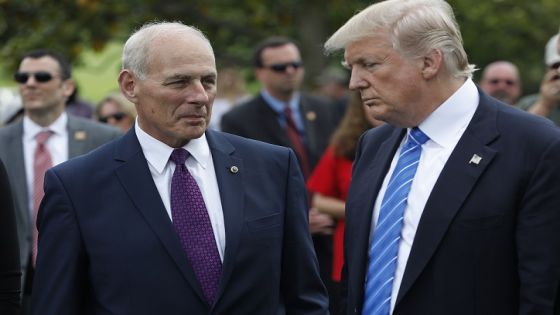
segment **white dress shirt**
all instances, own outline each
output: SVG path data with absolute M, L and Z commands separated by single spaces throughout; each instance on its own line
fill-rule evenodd
M 391 314 L 394 309 L 396 300 L 420 219 L 427 201 L 436 182 L 442 170 L 473 116 L 479 103 L 479 95 L 476 86 L 469 78 L 461 87 L 418 126 L 430 139 L 422 147 L 422 152 L 414 179 L 412 183 L 404 213 L 404 219 L 399 246 L 397 264 L 391 298 Z M 398 149 L 393 158 L 390 168 L 385 177 L 374 206 L 374 210 L 372 226 L 376 224 L 379 214 L 381 202 L 387 188 L 388 182 L 396 166 L 399 155 L 407 137 L 404 137 Z M 370 242 L 373 235 L 373 228 L 370 234 Z M 409 128 L 407 135 L 411 132 Z
M 22 140 L 23 144 L 24 160 L 28 193 L 28 203 L 31 215 L 33 215 L 34 201 L 33 195 L 34 179 L 34 156 L 37 143 L 36 138 L 37 134 L 43 131 L 49 130 L 53 132 L 46 142 L 46 146 L 49 151 L 54 166 L 68 160 L 68 144 L 67 115 L 64 111 L 49 127 L 42 127 L 34 122 L 28 117 L 24 115 L 23 122 L 23 133 Z
M 220 257 L 223 263 L 224 252 L 226 244 L 224 220 L 220 194 L 211 153 L 205 134 L 199 138 L 190 140 L 183 148 L 189 152 L 191 156 L 185 162 L 187 169 L 196 181 L 202 194 L 211 222 L 213 231 Z M 175 168 L 175 164 L 169 159 L 174 149 L 160 141 L 154 138 L 139 127 L 138 121 L 136 121 L 135 128 L 136 134 L 144 154 L 147 160 L 151 174 L 165 208 L 170 219 L 172 220 L 171 206 L 170 203 L 171 181 Z

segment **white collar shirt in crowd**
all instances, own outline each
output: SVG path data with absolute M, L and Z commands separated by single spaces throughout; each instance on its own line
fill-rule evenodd
M 190 140 L 183 148 L 189 152 L 191 156 L 187 160 L 185 164 L 189 172 L 195 179 L 200 189 L 209 215 L 221 260 L 223 261 L 225 246 L 225 229 L 222 205 L 211 152 L 205 134 L 199 138 Z M 140 128 L 137 119 L 135 126 L 136 134 L 145 157 L 146 157 L 151 174 L 169 218 L 172 219 L 170 200 L 171 182 L 175 165 L 169 158 L 174 149 L 148 134 Z
M 53 133 L 47 140 L 46 145 L 51 157 L 54 166 L 68 160 L 68 133 L 67 126 L 68 116 L 64 111 L 49 127 L 42 127 L 26 116 L 23 117 L 23 135 L 22 137 L 26 177 L 28 193 L 28 203 L 31 215 L 33 215 L 34 201 L 33 195 L 34 179 L 34 161 L 35 151 L 37 144 L 36 137 L 39 132 L 49 130 Z
M 476 86 L 471 79 L 467 79 L 461 87 L 418 126 L 430 139 L 422 147 L 422 152 L 416 173 L 409 192 L 407 204 L 404 213 L 404 219 L 399 246 L 397 265 L 391 299 L 391 314 L 394 309 L 396 300 L 421 216 L 429 196 L 441 172 L 472 118 L 479 103 L 479 95 Z M 382 200 L 386 190 L 388 182 L 395 167 L 402 147 L 407 139 L 406 135 L 401 142 L 400 146 L 394 156 L 389 170 L 386 174 L 375 203 L 372 226 L 376 224 Z M 370 234 L 370 243 L 373 232 L 373 228 Z M 411 131 L 409 127 L 407 134 Z

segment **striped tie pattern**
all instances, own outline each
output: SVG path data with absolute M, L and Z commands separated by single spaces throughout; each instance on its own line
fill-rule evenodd
M 421 147 L 429 138 L 419 129 L 415 126 L 411 131 L 405 144 L 401 151 L 398 161 L 389 182 L 381 205 L 378 219 L 368 253 L 369 261 L 365 288 L 364 305 L 362 315 L 390 315 L 390 306 L 393 281 L 397 264 L 397 258 L 405 207 L 412 182 L 414 178 L 421 154 Z

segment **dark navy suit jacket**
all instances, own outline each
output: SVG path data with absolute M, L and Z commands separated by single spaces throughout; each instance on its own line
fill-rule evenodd
M 162 202 L 133 128 L 125 136 L 87 155 L 57 166 L 47 173 L 45 181 L 46 194 L 39 213 L 39 254 L 33 294 L 33 312 L 38 315 L 93 314 L 166 314 L 327 314 L 327 296 L 319 277 L 317 264 L 307 226 L 307 213 L 304 184 L 292 150 L 213 131 L 206 132 L 216 171 L 225 223 L 226 241 L 223 268 L 215 305 L 208 307 Z M 231 166 L 238 166 L 239 172 L 230 171 Z
M 558 306 L 560 239 L 560 130 L 548 121 L 503 104 L 481 93 L 479 105 L 474 116 L 443 169 L 430 195 L 421 217 L 404 274 L 393 314 L 468 315 L 552 314 Z M 343 271 L 345 314 L 361 314 L 367 265 L 367 254 L 374 202 L 389 166 L 406 130 L 387 125 L 366 132 L 361 138 L 353 170 L 353 177 L 346 205 L 345 267 Z M 479 164 L 469 163 L 474 154 L 481 157 Z

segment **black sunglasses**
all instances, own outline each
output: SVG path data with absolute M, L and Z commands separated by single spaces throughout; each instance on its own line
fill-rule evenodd
M 297 70 L 298 68 L 303 67 L 303 62 L 301 61 L 295 61 L 293 62 L 289 62 L 285 63 L 275 64 L 268 66 L 264 66 L 262 67 L 267 68 L 275 72 L 281 73 L 286 71 L 289 66 L 290 68 L 290 66 Z
M 110 118 L 112 118 L 116 120 L 117 121 L 121 121 L 126 115 L 126 114 L 121 112 L 117 112 L 117 113 L 103 117 L 100 117 L 98 120 L 98 121 L 103 123 L 107 123 Z
M 505 82 L 507 86 L 513 86 L 515 83 L 515 81 L 507 79 L 502 80 L 500 79 L 493 79 L 489 80 L 489 82 L 490 84 L 495 85 L 501 82 Z
M 49 81 L 53 79 L 53 75 L 48 72 L 44 71 L 39 71 L 34 73 L 28 72 L 16 72 L 14 75 L 14 80 L 19 83 L 21 84 L 25 84 L 31 76 L 33 76 L 37 82 L 44 83 Z

